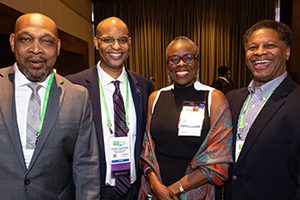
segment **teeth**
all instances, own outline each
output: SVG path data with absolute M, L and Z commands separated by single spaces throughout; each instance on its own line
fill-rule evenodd
M 110 53 L 110 55 L 115 56 L 121 56 L 123 54 L 119 53 Z
M 175 73 L 178 75 L 184 75 L 189 73 L 186 71 L 180 71 Z
M 258 60 L 253 63 L 257 64 L 261 64 L 270 63 L 272 61 L 268 60 Z

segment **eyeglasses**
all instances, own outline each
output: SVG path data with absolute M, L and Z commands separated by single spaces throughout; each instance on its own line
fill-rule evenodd
M 97 37 L 97 39 L 100 39 L 103 43 L 110 44 L 115 44 L 116 40 L 117 41 L 119 45 L 123 45 L 128 44 L 128 43 L 130 39 L 130 37 L 123 36 L 123 37 L 118 38 L 114 38 L 110 36 L 107 36 L 103 37 Z
M 198 55 L 196 54 L 186 54 L 182 56 L 176 55 L 174 55 L 167 57 L 167 61 L 171 64 L 175 64 L 174 65 L 179 63 L 181 59 L 182 60 L 187 64 L 190 64 L 194 62 L 198 57 Z

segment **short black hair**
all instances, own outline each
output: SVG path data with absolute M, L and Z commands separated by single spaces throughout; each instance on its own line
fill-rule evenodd
M 280 40 L 284 41 L 287 46 L 291 46 L 293 38 L 291 29 L 285 24 L 284 23 L 273 20 L 266 19 L 264 20 L 259 21 L 248 29 L 245 33 L 243 37 L 243 43 L 245 48 L 252 33 L 255 31 L 259 29 L 266 28 L 272 29 L 276 31 L 279 34 Z
M 231 71 L 230 67 L 224 65 L 220 65 L 222 66 L 219 66 L 218 71 L 218 76 L 225 76 L 229 70 L 230 71 Z

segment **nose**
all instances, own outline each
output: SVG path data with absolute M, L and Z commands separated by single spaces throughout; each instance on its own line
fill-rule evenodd
M 115 39 L 113 44 L 112 47 L 117 50 L 118 49 L 120 49 L 120 45 L 117 39 Z
M 259 45 L 257 49 L 256 49 L 254 53 L 258 55 L 265 54 L 266 52 L 266 47 L 265 49 L 263 45 Z
M 183 59 L 184 58 L 180 58 L 178 65 L 182 66 L 185 65 L 186 65 L 186 64 Z
M 31 46 L 30 49 L 31 52 L 35 54 L 38 54 L 42 52 L 42 48 L 40 43 L 39 45 L 39 41 L 34 41 Z

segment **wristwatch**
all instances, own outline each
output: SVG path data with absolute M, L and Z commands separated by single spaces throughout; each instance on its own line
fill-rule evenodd
M 180 192 L 180 193 L 184 193 L 185 191 L 180 181 L 178 181 L 178 188 Z

